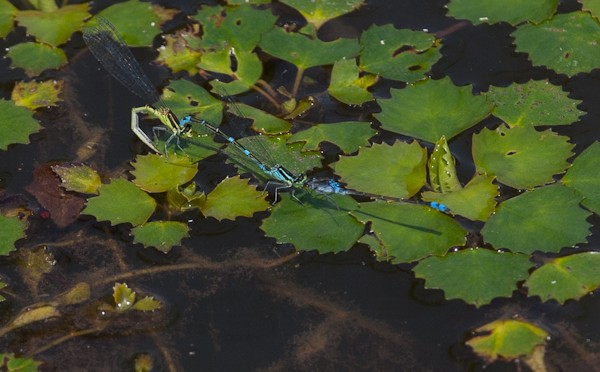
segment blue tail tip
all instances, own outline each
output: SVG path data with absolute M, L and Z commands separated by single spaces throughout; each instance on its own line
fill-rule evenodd
M 435 202 L 430 202 L 430 206 L 433 208 L 438 210 L 442 212 L 448 212 L 449 210 L 446 205 L 438 202 L 433 201 Z

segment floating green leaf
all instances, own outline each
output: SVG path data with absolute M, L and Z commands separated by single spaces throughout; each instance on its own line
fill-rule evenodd
M 154 247 L 164 253 L 168 253 L 171 249 L 173 247 L 181 244 L 181 240 L 189 236 L 189 228 L 185 223 L 174 221 L 152 221 L 133 228 L 131 232 L 134 237 L 134 243 L 139 243 L 147 247 Z
M 254 213 L 265 210 L 269 207 L 269 203 L 265 199 L 266 193 L 257 191 L 255 186 L 249 185 L 249 180 L 243 180 L 238 177 L 225 178 L 220 184 L 219 184 L 207 196 L 206 202 L 201 207 L 201 211 L 205 216 L 215 218 L 219 220 L 226 219 L 234 220 L 237 217 L 251 217 Z
M 51 167 L 53 172 L 54 172 L 62 179 L 62 187 L 69 191 L 73 191 L 81 193 L 93 194 L 97 194 L 98 189 L 101 185 L 101 179 L 97 172 L 89 166 L 81 165 L 56 165 Z
M 361 148 L 356 156 L 347 157 L 342 156 L 338 162 L 331 164 L 331 166 L 347 185 L 351 189 L 378 195 L 400 198 L 410 197 L 419 191 L 425 183 L 426 171 L 427 151 L 416 142 L 409 143 L 397 142 L 390 146 L 386 144 L 375 144 L 370 148 Z
M 600 20 L 600 2 L 597 0 L 578 0 L 578 2 L 582 4 L 582 10 L 590 12 L 595 19 Z
M 0 214 L 0 255 L 7 255 L 15 249 L 15 242 L 20 239 L 25 238 L 25 232 L 27 228 L 27 222 L 17 217 L 11 217 L 5 216 Z
M 340 0 L 318 1 L 292 0 L 282 0 L 282 2 L 296 9 L 304 16 L 309 23 L 313 24 L 316 29 L 320 28 L 323 23 L 359 8 L 364 4 L 364 0 Z
M 363 232 L 364 226 L 347 213 L 356 208 L 356 203 L 351 197 L 338 195 L 328 196 L 306 192 L 297 191 L 294 195 L 298 200 L 289 195 L 279 194 L 281 201 L 274 207 L 270 216 L 264 220 L 261 228 L 267 236 L 277 239 L 277 243 L 291 243 L 299 250 L 317 250 L 320 254 L 341 252 L 350 249 Z
M 248 105 L 235 103 L 237 104 L 228 104 L 228 111 L 232 114 L 244 118 L 252 119 L 253 121 L 252 127 L 258 132 L 266 134 L 278 134 L 286 132 L 291 128 L 291 123 L 258 109 Z
M 124 283 L 115 283 L 115 286 L 113 288 L 113 297 L 115 304 L 115 310 L 118 312 L 123 312 L 129 310 L 133 305 L 137 294 Z
M 524 280 L 528 277 L 528 270 L 533 264 L 529 262 L 529 256 L 521 254 L 503 253 L 480 248 L 453 252 L 441 257 L 430 257 L 420 261 L 414 269 L 416 277 L 425 279 L 425 288 L 435 288 L 443 290 L 447 299 L 460 299 L 477 307 L 488 304 L 496 297 L 510 297 L 513 291 L 517 289 L 517 282 Z
M 66 56 L 63 50 L 52 47 L 48 45 L 31 42 L 26 42 L 11 46 L 7 53 L 7 57 L 12 60 L 11 67 L 24 69 L 26 74 L 30 76 L 34 76 L 38 75 L 43 71 L 49 69 L 56 69 L 67 63 Z
M 422 193 L 422 200 L 429 202 L 437 202 L 446 205 L 450 210 L 452 214 L 456 214 L 473 220 L 486 221 L 495 209 L 496 203 L 494 199 L 498 194 L 498 186 L 493 183 L 494 177 L 482 175 L 475 175 L 471 181 L 463 188 L 459 190 L 447 193 L 439 193 L 427 191 Z
M 501 119 L 510 126 L 543 126 L 568 125 L 578 120 L 585 113 L 577 109 L 577 105 L 583 101 L 568 98 L 568 93 L 563 91 L 561 87 L 553 85 L 546 81 L 530 81 L 524 84 L 512 84 L 507 87 L 496 87 L 492 86 L 486 95 L 490 101 L 494 103 L 493 115 Z
M 189 81 L 180 79 L 171 81 L 167 87 L 165 88 L 161 97 L 167 106 L 180 118 L 189 115 L 193 115 L 214 125 L 218 125 L 223 120 L 223 102 L 209 93 L 209 92 L 200 86 Z
M 89 11 L 90 5 L 86 3 L 80 4 L 66 5 L 53 11 L 27 10 L 21 11 L 17 13 L 16 18 L 17 22 L 22 26 L 26 28 L 28 33 L 36 37 L 37 41 L 49 44 L 53 46 L 58 46 L 68 41 L 74 32 L 81 30 L 84 20 L 90 16 Z
M 164 46 L 159 49 L 159 55 L 156 61 L 163 64 L 170 68 L 172 72 L 186 71 L 190 75 L 194 75 L 198 72 L 197 65 L 202 54 L 198 51 L 192 49 L 187 46 L 187 39 L 194 36 L 186 30 L 180 30 L 174 35 L 164 35 L 163 37 L 166 42 Z
M 537 66 L 541 65 L 553 69 L 557 72 L 572 76 L 578 73 L 587 72 L 597 68 L 600 57 L 600 46 L 597 41 L 600 37 L 600 25 L 589 13 L 581 12 L 572 12 L 565 14 L 559 14 L 550 19 L 539 24 L 528 24 L 520 26 L 513 34 L 517 51 L 527 53 L 533 64 Z
M 548 336 L 546 331 L 528 322 L 517 320 L 507 319 L 505 320 L 500 320 L 484 325 L 474 331 L 480 335 L 474 337 L 466 342 L 478 354 L 490 362 L 501 358 L 505 360 L 512 360 L 527 355 L 533 354 L 535 348 L 546 344 Z
M 87 205 L 81 213 L 94 216 L 98 221 L 109 220 L 113 226 L 120 223 L 130 223 L 134 225 L 140 225 L 146 222 L 156 208 L 156 203 L 154 199 L 127 180 L 120 178 L 112 181 L 111 183 L 102 185 L 99 190 L 99 196 L 88 199 Z
M 360 77 L 359 70 L 354 59 L 347 60 L 343 59 L 335 62 L 332 71 L 330 84 L 328 90 L 331 95 L 340 101 L 349 105 L 360 105 L 368 101 L 373 100 L 373 95 L 367 89 L 376 83 L 378 79 L 377 75 L 367 74 Z
M 455 160 L 451 153 L 445 137 L 443 135 L 442 138 L 436 142 L 434 149 L 428 161 L 428 167 L 430 183 L 432 190 L 441 193 L 445 193 L 460 190 L 462 187 L 456 174 Z
M 437 41 L 434 35 L 423 32 L 404 29 L 399 30 L 394 28 L 391 24 L 381 26 L 373 25 L 361 35 L 360 42 L 362 48 L 359 66 L 365 71 L 390 79 L 410 82 L 414 82 L 426 78 L 426 74 L 441 57 Z
M 42 107 L 57 106 L 62 100 L 58 96 L 62 91 L 63 85 L 63 81 L 58 81 L 54 80 L 52 81 L 35 82 L 37 81 L 24 82 L 20 81 L 15 84 L 11 96 L 11 100 L 15 102 L 16 105 L 26 107 L 31 110 L 34 110 Z
M 34 360 L 31 358 L 17 358 L 14 354 L 10 353 L 2 353 L 0 356 L 1 366 L 9 372 L 37 372 L 39 366 L 43 363 Z
M 135 310 L 144 311 L 152 311 L 157 310 L 161 308 L 161 303 L 153 298 L 153 297 L 146 296 L 138 301 L 133 305 L 133 309 Z
M 237 79 L 234 87 L 230 85 L 227 90 L 229 94 L 237 94 L 247 90 L 262 76 L 262 64 L 256 54 L 252 52 L 264 33 L 273 28 L 276 19 L 269 10 L 257 9 L 248 4 L 242 6 L 225 8 L 221 7 L 203 7 L 195 18 L 202 25 L 203 33 L 202 39 L 195 45 L 191 43 L 191 47 L 201 49 L 203 53 L 198 67 L 203 69 L 233 76 Z M 232 65 L 232 55 L 235 59 L 235 71 Z
M 0 38 L 4 38 L 14 27 L 13 20 L 18 11 L 8 0 L 0 0 Z
M 250 51 L 254 49 L 259 42 L 263 34 L 272 29 L 276 22 L 276 18 L 269 9 L 257 9 L 249 4 L 245 4 L 237 7 L 202 7 L 198 13 L 193 19 L 197 20 L 202 26 L 203 34 L 199 47 L 206 50 L 222 51 L 224 50 L 228 53 L 231 48 L 241 51 Z
M 551 17 L 557 9 L 559 0 L 526 0 L 528 1 L 516 0 L 499 1 L 491 0 L 479 0 L 474 2 L 467 0 L 451 0 L 448 5 L 448 15 L 458 19 L 466 19 L 475 24 L 487 23 L 494 24 L 492 23 L 506 22 L 514 26 L 527 21 L 538 23 Z
M 178 213 L 195 208 L 200 209 L 206 200 L 206 196 L 204 192 L 196 190 L 196 183 L 192 181 L 189 185 L 182 189 L 180 187 L 167 191 L 167 200 L 170 208 L 174 209 Z
M 484 129 L 479 133 L 474 135 L 472 149 L 474 161 L 478 172 L 496 176 L 499 182 L 517 189 L 526 189 L 552 182 L 554 175 L 565 171 L 569 166 L 567 159 L 573 155 L 571 151 L 575 145 L 568 143 L 568 137 L 558 135 L 550 130 L 539 132 L 532 127 L 516 127 L 510 128 L 502 124 L 495 130 Z
M 293 64 L 301 70 L 317 66 L 333 64 L 334 62 L 343 58 L 349 59 L 355 57 L 361 49 L 357 41 L 353 39 L 338 39 L 330 42 L 326 42 L 316 39 L 312 39 L 304 35 L 297 33 L 288 33 L 280 28 L 276 27 L 263 35 L 260 44 L 261 49 L 273 56 L 289 62 Z
M 402 263 L 415 261 L 431 255 L 441 255 L 446 253 L 451 247 L 463 245 L 465 241 L 466 231 L 451 217 L 427 206 L 408 203 L 391 203 L 381 201 L 362 203 L 359 209 L 351 212 L 357 219 L 364 223 L 371 221 L 372 225 L 371 229 L 381 243 L 381 251 L 376 252 L 379 260 L 389 260 L 394 263 Z
M 120 35 L 127 44 L 132 47 L 151 47 L 154 38 L 160 31 L 160 23 L 165 21 L 170 18 L 166 16 L 160 17 L 154 12 L 160 9 L 149 3 L 132 0 L 112 5 L 102 10 L 98 15 L 110 21 L 118 31 Z
M 132 182 L 143 190 L 153 193 L 165 192 L 191 181 L 198 171 L 198 167 L 192 163 L 190 159 L 184 155 L 170 154 L 168 158 L 154 154 L 136 156 L 136 161 L 131 163 L 134 169 L 131 173 L 135 178 Z
M 515 252 L 520 252 L 530 254 L 537 250 L 548 252 L 558 252 L 561 248 L 573 246 L 578 243 L 585 242 L 588 235 L 590 225 L 586 220 L 591 214 L 583 209 L 579 205 L 581 198 L 575 191 L 561 185 L 553 185 L 530 191 L 501 203 L 495 214 L 491 216 L 481 232 L 487 242 L 498 248 L 507 248 Z
M 349 121 L 347 122 L 327 123 L 317 124 L 306 130 L 296 133 L 289 138 L 288 142 L 305 142 L 303 149 L 307 151 L 315 151 L 319 149 L 319 144 L 325 141 L 330 142 L 336 145 L 346 154 L 357 151 L 362 146 L 364 147 L 369 145 L 368 139 L 378 133 L 370 127 L 371 123 L 367 122 L 361 122 Z
M 484 96 L 473 96 L 470 86 L 456 87 L 448 77 L 438 80 L 427 80 L 410 85 L 401 90 L 391 89 L 391 98 L 377 100 L 382 109 L 380 113 L 373 115 L 383 124 L 381 128 L 434 143 L 443 136 L 449 140 L 463 131 L 473 126 L 491 113 L 492 104 L 488 102 Z
M 32 117 L 32 113 L 26 108 L 15 105 L 12 101 L 0 100 L 0 150 L 6 150 L 10 144 L 21 143 L 25 144 L 29 143 L 29 136 L 34 133 L 40 130 L 40 126 L 36 120 Z
M 585 252 L 557 258 L 547 262 L 542 266 L 533 272 L 530 278 L 525 282 L 525 286 L 529 289 L 529 296 L 538 296 L 544 301 L 553 299 L 562 304 L 569 299 L 578 299 L 590 293 L 600 287 L 600 272 L 598 268 L 600 264 L 600 254 L 597 252 Z
M 563 184 L 576 190 L 583 196 L 582 204 L 597 214 L 600 214 L 600 193 L 597 192 L 600 190 L 600 175 L 597 170 L 600 169 L 600 143 L 595 142 L 577 157 L 573 163 L 572 167 L 566 173 L 562 180 Z

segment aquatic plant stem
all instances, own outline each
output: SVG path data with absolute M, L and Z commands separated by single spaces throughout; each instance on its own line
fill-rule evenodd
M 303 74 L 305 70 L 302 68 L 298 68 L 298 69 L 294 83 L 293 89 L 292 92 L 292 97 L 296 97 L 297 93 L 299 89 L 300 84 L 302 80 Z

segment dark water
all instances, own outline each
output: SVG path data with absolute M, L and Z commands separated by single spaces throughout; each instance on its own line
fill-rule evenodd
M 132 244 L 126 227 L 113 227 L 83 216 L 65 228 L 58 228 L 49 220 L 36 220 L 22 249 L 45 245 L 57 263 L 33 288 L 24 280 L 9 280 L 12 292 L 22 294 L 1 304 L 5 321 L 23 306 L 52 298 L 81 280 L 92 284 L 92 299 L 109 301 L 114 281 L 125 282 L 136 291 L 159 298 L 167 307 L 150 316 L 132 315 L 113 321 L 95 311 L 95 305 L 68 307 L 60 319 L 8 334 L 1 341 L 3 350 L 31 352 L 75 330 L 97 328 L 97 332 L 68 339 L 36 355 L 46 370 L 131 370 L 133 357 L 146 352 L 155 359 L 157 369 L 242 371 L 249 370 L 384 370 L 397 371 L 444 370 L 515 370 L 526 367 L 500 362 L 487 367 L 463 345 L 472 329 L 499 318 L 523 317 L 548 329 L 553 335 L 545 358 L 551 369 L 591 370 L 597 358 L 593 352 L 600 330 L 595 319 L 599 300 L 593 295 L 562 305 L 516 294 L 510 299 L 498 299 L 478 310 L 457 300 L 445 300 L 441 291 L 423 289 L 423 281 L 415 279 L 410 266 L 378 263 L 362 244 L 338 255 L 319 255 L 313 252 L 294 253 L 292 246 L 278 246 L 258 229 L 264 214 L 222 222 L 189 214 L 191 238 L 167 255 Z M 148 151 L 129 129 L 130 108 L 144 104 L 106 75 L 76 36 L 68 46 L 71 65 L 48 76 L 65 80 L 64 101 L 59 107 L 41 111 L 38 118 L 45 129 L 31 138 L 31 145 L 17 145 L 0 154 L 2 185 L 8 194 L 25 194 L 35 168 L 53 161 L 85 161 L 108 177 L 124 174 L 136 154 Z M 319 32 L 323 39 L 357 35 L 371 24 L 392 24 L 396 27 L 445 33 L 441 59 L 432 70 L 432 77 L 449 76 L 456 85 L 472 84 L 475 92 L 486 91 L 489 87 L 546 78 L 570 92 L 570 97 L 584 101 L 580 108 L 589 114 L 570 127 L 552 128 L 573 138 L 579 152 L 598 139 L 599 73 L 584 74 L 568 79 L 543 68 L 532 68 L 525 55 L 516 53 L 509 35 L 514 29 L 507 25 L 457 25 L 459 21 L 446 17 L 445 1 L 371 1 L 359 11 L 332 21 Z M 209 189 L 235 170 L 223 164 L 223 155 L 203 160 L 196 182 Z M 469 137 L 494 120 L 485 122 L 450 143 L 451 149 L 465 170 L 463 181 L 472 170 Z M 134 53 L 158 87 L 169 78 L 167 70 L 149 64 L 156 54 L 146 50 Z M 291 86 L 289 64 L 269 65 L 273 85 Z M 0 63 L 5 99 L 15 81 L 23 78 Z M 2 262 L 4 275 L 11 279 L 20 277 L 13 257 Z M 322 110 L 333 120 L 348 110 L 324 101 Z M 308 77 L 327 76 L 324 69 L 307 70 Z M 561 11 L 571 10 L 578 5 L 572 0 L 561 4 Z M 260 107 L 259 97 L 249 95 L 243 99 Z M 18 32 L 8 38 L 7 46 L 24 36 Z M 168 3 L 192 11 L 190 2 Z M 167 26 L 175 28 L 184 24 L 181 16 Z M 389 86 L 382 85 L 375 95 L 386 96 Z M 293 12 L 284 14 L 286 20 L 299 20 Z M 94 9 L 101 9 L 110 3 L 97 1 Z M 590 246 L 597 241 L 596 235 L 590 237 Z

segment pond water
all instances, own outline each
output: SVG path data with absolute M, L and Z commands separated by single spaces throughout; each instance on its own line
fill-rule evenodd
M 520 291 L 477 308 L 458 299 L 446 300 L 442 291 L 424 288 L 424 281 L 415 277 L 412 264 L 379 262 L 367 245 L 358 243 L 346 252 L 323 254 L 312 251 L 297 252 L 292 244 L 279 244 L 259 229 L 269 211 L 222 221 L 190 211 L 176 217 L 190 226 L 189 238 L 166 254 L 133 242 L 129 224 L 113 225 L 86 215 L 77 216 L 69 223 L 58 227 L 54 217 L 33 217 L 25 240 L 19 242 L 17 251 L 2 260 L 2 274 L 9 287 L 0 315 L 7 323 L 24 307 L 56 300 L 57 296 L 81 281 L 91 285 L 91 300 L 62 308 L 58 317 L 10 332 L 0 338 L 3 350 L 32 356 L 43 363 L 42 370 L 132 370 L 135 358 L 148 353 L 157 370 L 407 370 L 515 370 L 526 367 L 515 362 L 497 362 L 487 366 L 465 343 L 474 329 L 496 319 L 525 318 L 550 332 L 551 340 L 546 351 L 546 365 L 553 369 L 591 370 L 598 357 L 596 344 L 600 331 L 594 317 L 600 305 L 594 294 L 560 305 L 554 301 L 543 302 Z M 94 167 L 105 179 L 127 176 L 136 155 L 150 151 L 130 130 L 130 108 L 146 104 L 111 78 L 88 52 L 78 32 L 67 45 L 69 65 L 42 75 L 65 81 L 59 106 L 38 111 L 36 117 L 45 129 L 31 136 L 31 144 L 15 145 L 0 153 L 3 205 L 14 203 L 14 195 L 21 195 L 18 201 L 37 211 L 39 204 L 27 191 L 45 188 L 47 165 L 78 161 Z M 576 124 L 552 129 L 570 137 L 578 154 L 599 139 L 600 76 L 595 72 L 567 78 L 543 67 L 532 67 L 525 54 L 516 52 L 510 35 L 515 29 L 506 23 L 476 26 L 447 16 L 446 1 L 402 1 L 369 1 L 361 8 L 324 25 L 318 35 L 325 40 L 357 36 L 373 24 L 392 24 L 396 28 L 422 30 L 442 35 L 442 57 L 428 74 L 437 80 L 448 76 L 456 86 L 472 85 L 474 94 L 489 91 L 489 87 L 545 79 L 569 92 L 569 97 L 584 101 L 577 108 L 588 113 Z M 164 305 L 155 312 L 132 312 L 119 316 L 98 310 L 99 303 L 112 301 L 112 287 L 124 282 L 141 296 L 153 296 Z M 301 120 L 306 123 L 358 120 L 372 121 L 378 106 L 350 107 L 321 95 L 316 108 Z M 500 121 L 488 118 L 450 141 L 450 148 L 459 165 L 457 178 L 468 181 L 475 169 L 471 153 L 472 135 Z M 195 180 L 201 190 L 210 190 L 236 171 L 223 153 L 201 160 Z M 133 53 L 157 87 L 178 76 L 201 83 L 202 78 L 181 73 L 173 74 L 153 63 L 155 51 L 141 48 Z M 282 85 L 291 90 L 296 71 L 290 63 L 269 60 L 263 75 L 274 88 Z M 330 66 L 306 70 L 306 77 L 313 80 L 300 95 L 315 95 L 326 90 Z M 9 98 L 14 82 L 25 78 L 3 62 L 0 66 L 4 99 Z M 268 102 L 258 93 L 235 97 L 245 103 L 268 111 Z M 278 3 L 279 22 L 302 22 L 301 16 Z M 403 83 L 382 81 L 374 90 L 376 97 L 389 97 L 389 88 L 404 88 Z M 594 226 L 585 247 L 594 248 L 598 240 L 596 215 L 587 220 Z M 163 29 L 169 32 L 186 27 L 186 18 L 179 15 Z M 5 48 L 25 38 L 22 28 L 1 41 Z M 192 15 L 198 5 L 183 1 L 167 4 Z M 384 132 L 375 139 L 386 144 L 407 137 Z M 331 163 L 339 155 L 334 146 L 324 145 L 324 158 Z M 563 1 L 558 12 L 570 12 L 579 7 L 575 1 Z M 482 227 L 480 223 L 460 220 L 472 232 Z M 99 1 L 94 3 L 94 13 L 113 3 Z M 36 262 L 42 257 L 53 263 L 47 266 Z

